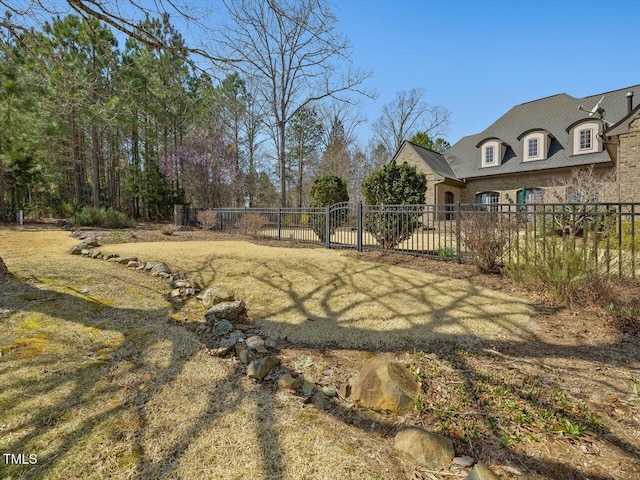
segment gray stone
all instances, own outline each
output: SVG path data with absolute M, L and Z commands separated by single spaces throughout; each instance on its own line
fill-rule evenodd
M 396 452 L 398 456 L 416 465 L 424 467 L 433 470 L 440 470 L 449 467 L 454 457 L 454 450 L 452 441 L 448 438 L 425 430 L 417 427 L 408 427 L 398 432 L 395 437 L 394 446 Z
M 233 348 L 236 344 L 236 340 L 229 338 L 224 338 L 220 340 L 220 347 L 223 348 L 228 348 L 229 350 Z
M 312 383 L 305 379 L 304 380 L 301 386 L 303 395 L 308 396 L 310 396 L 315 392 L 316 388 L 315 384 Z
M 255 353 L 251 350 L 247 348 L 242 348 L 239 352 L 238 357 L 241 363 L 246 364 L 244 365 L 251 363 L 255 358 Z
M 263 354 L 264 354 L 268 353 L 268 349 L 264 346 L 263 345 L 259 345 L 255 347 L 256 352 Z
M 298 378 L 294 378 L 291 374 L 284 374 L 278 379 L 277 383 L 278 387 L 284 389 L 295 390 L 302 385 L 302 379 Z
M 168 278 L 171 274 L 171 270 L 166 264 L 162 263 L 155 263 L 150 270 L 152 276 L 160 276 L 164 278 Z
M 230 333 L 231 334 L 227 337 L 234 339 L 237 343 L 237 341 L 245 339 L 245 334 L 241 331 L 237 330 Z
M 137 261 L 129 261 L 127 264 L 127 268 L 137 269 L 140 267 L 140 263 Z
M 216 333 L 220 335 L 224 335 L 228 333 L 232 330 L 233 326 L 229 321 L 225 320 L 217 321 L 214 325 L 214 329 Z M 235 339 L 234 342 L 235 344 Z
M 81 255 L 86 256 L 90 256 L 92 251 L 90 250 L 92 249 L 85 248 L 81 250 Z
M 262 381 L 272 368 L 280 364 L 280 358 L 273 356 L 268 356 L 261 359 L 255 360 L 250 363 L 247 369 L 247 375 L 251 378 L 253 378 L 259 381 Z
M 83 249 L 84 248 L 80 245 L 73 246 L 70 252 L 71 255 L 81 255 L 81 253 Z
M 83 248 L 95 248 L 100 246 L 100 244 L 96 237 L 88 237 L 83 240 L 79 245 Z
M 236 320 L 245 309 L 244 301 L 235 301 L 231 302 L 225 302 L 219 303 L 213 306 L 206 312 L 205 317 L 209 322 L 225 319 L 226 320 Z
M 260 337 L 255 335 L 246 339 L 246 342 L 245 342 L 248 347 L 255 348 L 259 346 L 264 346 L 264 340 Z
M 333 397 L 337 396 L 337 391 L 335 387 L 331 385 L 327 386 L 321 387 L 321 391 L 328 397 Z
M 118 263 L 120 259 L 120 257 L 116 254 L 109 254 L 105 259 L 106 261 L 114 263 Z
M 189 283 L 187 280 L 183 279 L 175 279 L 175 277 L 173 281 L 172 279 L 172 287 L 175 288 L 185 288 L 189 287 Z
M 469 456 L 458 456 L 453 458 L 453 463 L 460 466 L 467 467 L 473 466 L 475 462 L 475 459 Z
M 362 368 L 359 375 L 353 382 L 351 393 L 351 401 L 360 402 L 364 405 L 375 410 L 381 410 L 390 411 L 397 414 L 406 414 L 414 408 L 416 399 L 420 392 L 420 387 L 407 368 L 399 363 L 375 357 Z
M 186 288 L 185 291 L 185 295 L 188 296 L 193 296 L 197 293 L 196 292 L 194 288 Z
M 132 256 L 129 257 L 120 257 L 118 261 L 118 263 L 126 265 L 128 265 L 129 262 L 137 262 L 139 258 Z
M 479 462 L 475 466 L 471 472 L 467 476 L 464 480 L 500 480 L 500 477 L 491 470 L 485 463 Z
M 173 289 L 170 294 L 171 298 L 176 298 L 181 296 L 181 292 L 180 289 L 176 288 L 177 289 Z
M 91 254 L 91 258 L 96 259 L 98 259 L 102 257 L 102 254 L 100 250 L 94 249 Z
M 234 301 L 234 295 L 226 290 L 219 288 L 208 288 L 202 295 L 202 302 L 205 308 L 210 308 L 220 303 L 225 302 L 230 302 Z
M 327 410 L 331 408 L 332 404 L 331 400 L 325 395 L 322 391 L 318 390 L 311 396 L 311 400 L 314 405 L 320 409 Z

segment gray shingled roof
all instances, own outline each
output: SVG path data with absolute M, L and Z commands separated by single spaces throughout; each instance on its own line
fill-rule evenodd
M 455 179 L 456 177 L 453 171 L 444 156 L 440 153 L 428 149 L 408 141 L 406 143 L 411 146 L 414 150 L 435 174 L 448 178 Z
M 571 155 L 567 127 L 579 120 L 588 118 L 588 113 L 578 110 L 579 104 L 589 110 L 604 96 L 601 106 L 606 111 L 604 119 L 611 123 L 616 123 L 628 113 L 626 94 L 633 90 L 636 99 L 640 99 L 640 84 L 618 90 L 598 94 L 583 98 L 574 98 L 564 93 L 517 105 L 482 132 L 462 138 L 444 153 L 447 165 L 456 178 L 461 179 L 550 169 L 554 168 L 611 162 L 606 151 L 591 154 Z M 523 162 L 521 156 L 521 140 L 517 139 L 525 132 L 534 129 L 545 129 L 554 137 L 547 160 Z M 497 137 L 510 146 L 502 165 L 495 167 L 481 168 L 477 143 L 491 137 Z M 440 160 L 424 159 L 429 166 L 435 165 L 444 173 Z M 435 172 L 451 178 L 451 175 Z

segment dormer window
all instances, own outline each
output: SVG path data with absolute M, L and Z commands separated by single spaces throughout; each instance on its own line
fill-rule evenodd
M 505 144 L 500 139 L 494 138 L 488 138 L 476 145 L 479 150 L 480 158 L 482 167 L 496 167 L 501 165 L 506 149 Z
M 549 132 L 543 129 L 536 128 L 523 133 L 517 138 L 522 142 L 521 145 L 522 161 L 547 160 L 548 153 L 552 138 L 553 138 Z
M 489 146 L 485 147 L 485 163 L 488 164 L 493 164 L 495 160 L 495 147 L 493 146 Z
M 592 147 L 592 139 L 593 129 L 583 129 L 579 131 L 579 151 L 590 150 Z
M 567 130 L 569 134 L 572 155 L 577 155 L 595 153 L 602 151 L 603 145 L 599 137 L 602 132 L 602 126 L 601 122 L 590 119 L 583 119 L 569 126 Z

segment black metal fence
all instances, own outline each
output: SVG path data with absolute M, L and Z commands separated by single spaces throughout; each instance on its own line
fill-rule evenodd
M 497 265 L 547 261 L 552 254 L 555 260 L 588 262 L 601 273 L 636 278 L 639 266 L 637 256 L 640 246 L 640 204 L 625 203 L 561 204 L 502 204 L 388 205 L 381 206 L 350 203 L 342 203 L 322 208 L 246 208 L 192 209 L 176 207 L 175 224 L 199 226 L 219 231 L 279 240 L 312 243 L 331 248 L 345 248 L 357 250 L 383 250 L 467 263 L 477 263 L 494 256 Z

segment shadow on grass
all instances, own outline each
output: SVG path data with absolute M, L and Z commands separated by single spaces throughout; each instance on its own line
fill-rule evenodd
M 191 444 L 222 415 L 235 410 L 241 401 L 247 399 L 256 404 L 262 470 L 259 474 L 271 480 L 284 477 L 284 463 L 276 421 L 276 400 L 270 384 L 263 384 L 260 391 L 268 393 L 268 400 L 258 402 L 258 394 L 243 387 L 241 367 L 236 366 L 214 384 L 211 391 L 233 392 L 222 399 L 212 393 L 205 408 L 168 446 L 164 445 L 159 459 L 146 457 L 142 441 L 147 433 L 146 410 L 154 395 L 176 380 L 187 364 L 200 350 L 196 346 L 185 353 L 174 346 L 167 364 L 147 380 L 123 373 L 119 366 L 125 361 L 136 361 L 148 345 L 149 339 L 175 341 L 170 306 L 151 310 L 124 308 L 100 304 L 86 296 L 39 289 L 13 277 L 5 286 L 6 290 L 34 300 L 6 302 L 2 307 L 12 311 L 40 312 L 60 319 L 100 330 L 119 330 L 125 340 L 110 352 L 106 361 L 88 361 L 56 373 L 47 371 L 56 355 L 37 355 L 20 361 L 19 368 L 42 369 L 45 373 L 37 383 L 25 383 L 7 366 L 0 366 L 0 375 L 12 377 L 4 387 L 17 393 L 4 401 L 9 411 L 24 400 L 67 388 L 53 404 L 42 408 L 10 430 L 0 430 L 7 453 L 27 452 L 31 443 L 38 437 L 55 438 L 47 455 L 39 458 L 36 466 L 12 467 L 11 473 L 22 478 L 41 478 L 52 472 L 59 457 L 89 440 L 92 433 L 107 421 L 133 408 L 137 413 L 137 431 L 132 437 L 135 444 L 136 466 L 130 477 L 140 479 L 161 478 L 173 475 Z M 515 357 L 564 358 L 621 366 L 629 359 L 640 360 L 637 345 L 622 337 L 616 342 L 592 346 L 559 346 L 544 342 L 531 331 L 524 331 L 509 319 L 508 308 L 522 308 L 522 301 L 506 306 L 505 316 L 496 316 L 491 303 L 477 301 L 484 293 L 472 285 L 464 292 L 460 292 L 451 304 L 441 305 L 435 299 L 450 292 L 447 280 L 433 280 L 426 291 L 424 284 L 412 278 L 411 272 L 393 279 L 388 295 L 403 295 L 424 307 L 423 315 L 431 315 L 432 322 L 415 322 L 416 311 L 408 314 L 391 302 L 378 298 L 364 285 L 359 285 L 348 269 L 328 272 L 321 266 L 308 267 L 301 265 L 297 274 L 309 276 L 316 287 L 303 293 L 287 278 L 248 273 L 254 281 L 289 297 L 290 305 L 261 322 L 261 326 L 281 337 L 288 346 L 314 349 L 345 348 L 367 351 L 438 350 L 438 345 L 463 344 L 477 351 L 487 347 Z M 362 328 L 355 320 L 344 322 L 340 318 L 352 316 L 358 307 L 373 301 L 380 302 L 386 315 L 405 321 L 403 328 L 380 331 Z M 584 479 L 584 472 L 566 463 L 543 460 L 512 452 L 508 455 L 516 465 L 523 465 L 539 474 L 568 479 Z M 510 334 L 512 339 L 487 339 L 475 334 L 472 327 L 450 314 L 454 309 L 476 318 L 494 318 L 497 327 Z M 89 404 L 119 395 L 125 398 L 85 418 L 69 418 Z M 473 396 L 472 384 L 480 374 L 462 358 L 455 358 L 449 363 L 468 380 L 468 394 Z M 620 438 L 607 433 L 605 440 L 625 454 L 638 459 L 639 449 Z M 297 326 L 279 325 L 278 318 L 294 311 L 303 314 L 309 321 Z M 351 301 L 337 306 L 333 299 L 347 286 L 359 294 Z M 342 420 L 351 415 L 344 406 L 334 405 L 326 413 Z M 331 335 L 319 339 L 309 334 L 319 326 Z M 362 264 L 357 276 L 366 276 L 375 266 Z M 317 299 L 322 311 L 310 310 L 308 304 L 311 298 Z M 614 480 L 614 476 L 588 474 L 592 480 Z M 379 430 L 392 435 L 395 426 L 387 422 Z M 124 277 L 114 276 L 113 282 L 132 283 Z M 205 260 L 199 268 L 210 268 L 211 261 Z M 480 408 L 481 415 L 491 415 L 490 410 Z M 68 336 L 60 335 L 59 342 L 69 342 Z M 2 359 L 2 363 L 9 362 L 14 352 Z M 360 427 L 369 431 L 370 423 Z M 149 327 L 154 333 L 144 334 Z

